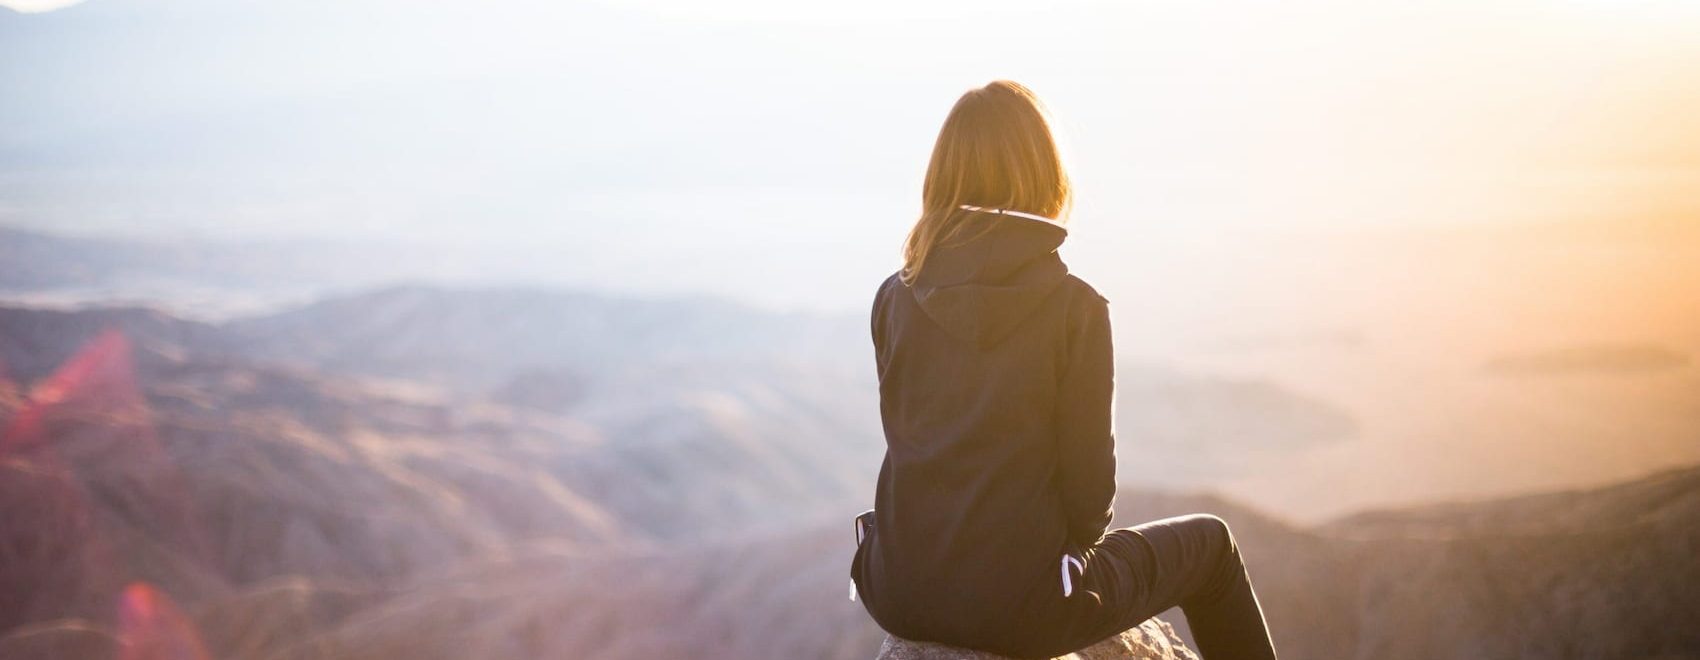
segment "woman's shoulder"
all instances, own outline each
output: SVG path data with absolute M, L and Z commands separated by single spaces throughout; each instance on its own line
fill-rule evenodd
M 878 294 L 883 294 L 894 287 L 903 286 L 902 277 L 902 271 L 901 269 L 892 273 L 882 281 L 877 290 Z
M 902 281 L 902 270 L 897 270 L 883 280 L 876 290 L 874 298 L 876 305 L 890 296 L 892 292 L 906 288 L 907 285 Z
M 1069 273 L 1060 284 L 1069 300 L 1071 306 L 1098 307 L 1104 307 L 1108 305 L 1108 299 L 1084 279 L 1077 274 Z
M 1059 285 L 1061 296 L 1064 300 L 1061 309 L 1068 335 L 1075 336 L 1080 333 L 1108 335 L 1109 313 L 1108 299 L 1093 286 L 1077 275 L 1069 274 Z
M 871 309 L 873 318 L 876 323 L 885 315 L 881 312 L 891 303 L 891 293 L 907 286 L 902 282 L 901 275 L 902 271 L 898 270 L 881 282 L 872 299 Z

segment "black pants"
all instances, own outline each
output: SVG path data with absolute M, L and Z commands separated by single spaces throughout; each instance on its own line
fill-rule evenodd
M 1072 595 L 1048 613 L 1063 634 L 1044 649 L 1034 648 L 1022 655 L 1048 656 L 1070 652 L 1113 636 L 1177 605 L 1183 610 L 1197 646 L 1205 660 L 1262 660 L 1276 657 L 1263 616 L 1237 546 L 1226 523 L 1213 515 L 1188 515 L 1110 531 L 1099 544 L 1082 552 L 1085 569 Z

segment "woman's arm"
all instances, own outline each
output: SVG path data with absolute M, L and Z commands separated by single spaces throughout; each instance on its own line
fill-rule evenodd
M 1104 535 L 1113 514 L 1116 463 L 1112 421 L 1114 393 L 1114 361 L 1107 301 L 1094 293 L 1090 298 L 1085 313 L 1072 315 L 1056 408 L 1059 452 L 1058 479 L 1070 541 L 1080 546 L 1094 545 Z
M 876 375 L 883 378 L 886 364 L 885 334 L 887 329 L 885 315 L 886 299 L 894 282 L 901 282 L 895 274 L 886 279 L 877 290 L 870 309 L 870 333 L 875 355 Z

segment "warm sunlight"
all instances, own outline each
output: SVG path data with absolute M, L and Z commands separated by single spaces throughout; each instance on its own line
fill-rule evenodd
M 1281 658 L 1699 658 L 1700 561 L 1700 123 L 1700 2 L 1677 0 L 908 1 L 479 0 L 0 0 L 0 658 L 898 658 L 919 648 L 966 660 L 969 651 L 1170 660 Z
M 24 13 L 33 13 L 50 11 L 78 4 L 85 0 L 0 0 L 0 7 L 12 9 Z

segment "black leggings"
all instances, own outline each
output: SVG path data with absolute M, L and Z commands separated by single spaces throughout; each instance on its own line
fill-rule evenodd
M 1062 645 L 1076 650 L 1113 636 L 1175 606 L 1181 607 L 1204 660 L 1262 660 L 1276 657 L 1263 616 L 1237 546 L 1225 522 L 1211 515 L 1188 515 L 1110 531 L 1100 543 L 1082 553 L 1086 569 L 1066 606 Z

